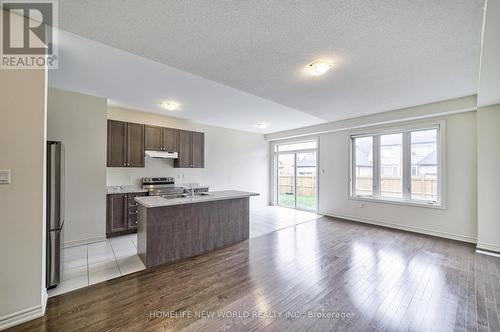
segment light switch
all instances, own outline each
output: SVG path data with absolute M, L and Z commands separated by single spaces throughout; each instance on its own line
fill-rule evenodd
M 11 170 L 0 170 L 0 184 L 10 184 L 11 182 Z

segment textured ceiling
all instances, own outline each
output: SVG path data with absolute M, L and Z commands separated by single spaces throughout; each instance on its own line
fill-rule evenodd
M 200 0 L 196 1 L 78 0 L 59 0 L 60 28 L 223 84 L 330 121 L 468 95 L 476 94 L 479 62 L 481 29 L 484 4 L 482 0 L 356 1 L 351 0 L 321 1 L 312 0 L 294 1 L 228 1 Z M 331 59 L 337 66 L 323 77 L 309 77 L 303 73 L 304 64 L 319 58 Z
M 92 95 L 107 97 L 109 105 L 129 108 L 187 119 L 196 122 L 223 127 L 260 133 L 269 133 L 326 122 L 311 115 L 227 86 L 159 63 L 61 30 L 59 36 L 59 69 L 49 71 L 49 86 Z M 181 109 L 176 111 L 167 111 L 161 107 L 161 101 L 174 100 L 181 103 Z M 271 123 L 268 128 L 261 129 L 255 125 L 261 122 Z

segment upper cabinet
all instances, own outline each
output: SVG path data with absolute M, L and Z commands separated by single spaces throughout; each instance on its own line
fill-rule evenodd
M 178 129 L 166 128 L 162 128 L 162 132 L 163 150 L 167 151 L 168 152 L 179 152 L 179 131 Z
M 108 120 L 107 125 L 107 167 L 126 167 L 126 133 L 127 127 L 125 122 L 118 121 Z
M 151 126 L 147 125 L 145 128 L 145 150 L 163 151 L 170 152 L 179 152 L 178 141 L 179 143 L 179 130 L 170 128 L 164 128 L 155 126 Z
M 108 120 L 107 143 L 107 167 L 144 167 L 144 126 L 145 125 L 112 120 Z
M 107 167 L 144 167 L 145 163 L 144 158 L 146 150 L 173 152 L 178 152 L 178 158 L 174 162 L 174 167 L 179 168 L 204 168 L 204 133 L 154 126 L 112 120 L 108 120 Z
M 174 167 L 179 168 L 204 168 L 204 133 L 194 132 L 189 131 L 181 130 L 179 134 L 179 154 L 178 159 L 176 159 L 174 163 Z
M 145 150 L 151 150 L 158 151 L 162 150 L 162 129 L 161 127 L 145 125 Z
M 144 167 L 145 163 L 144 134 L 145 126 L 141 124 L 131 123 L 127 123 L 127 167 Z
M 192 149 L 191 153 L 192 157 L 192 166 L 190 167 L 197 168 L 203 168 L 204 166 L 204 133 L 194 132 L 191 133 L 192 137 Z

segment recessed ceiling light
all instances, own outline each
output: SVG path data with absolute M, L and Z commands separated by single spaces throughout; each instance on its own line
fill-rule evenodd
M 256 125 L 256 126 L 261 129 L 264 129 L 268 127 L 269 125 L 269 123 L 263 122 L 259 123 Z
M 320 76 L 324 74 L 328 71 L 333 67 L 333 64 L 328 62 L 322 61 L 316 61 L 307 65 L 307 68 L 309 72 L 312 76 Z
M 179 109 L 180 108 L 180 104 L 174 101 L 164 101 L 166 102 L 162 102 L 161 105 L 162 107 L 170 111 L 174 111 Z

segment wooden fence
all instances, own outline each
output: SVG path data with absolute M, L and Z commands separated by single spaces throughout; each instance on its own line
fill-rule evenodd
M 413 176 L 411 180 L 412 198 L 426 200 L 437 200 L 437 176 Z M 297 196 L 316 196 L 316 176 L 297 176 Z M 400 196 L 402 187 L 401 178 L 397 177 L 390 177 L 384 176 L 381 180 L 381 192 L 386 196 Z M 356 181 L 357 193 L 362 194 L 366 194 L 371 193 L 373 185 L 371 177 L 362 177 L 358 176 Z M 293 176 L 279 176 L 279 194 L 289 193 L 293 193 Z M 344 185 L 343 183 L 338 185 Z
M 437 199 L 437 176 L 417 176 L 419 177 L 412 176 L 411 183 L 412 198 L 416 199 L 433 200 Z M 387 196 L 401 196 L 402 180 L 398 177 L 390 177 L 384 176 L 381 180 L 381 192 Z M 362 194 L 366 194 L 372 191 L 373 184 L 371 177 L 366 177 L 358 176 L 356 182 L 357 193 Z
M 316 196 L 316 176 L 297 176 L 297 196 Z M 279 194 L 289 193 L 293 193 L 293 176 L 279 176 Z

